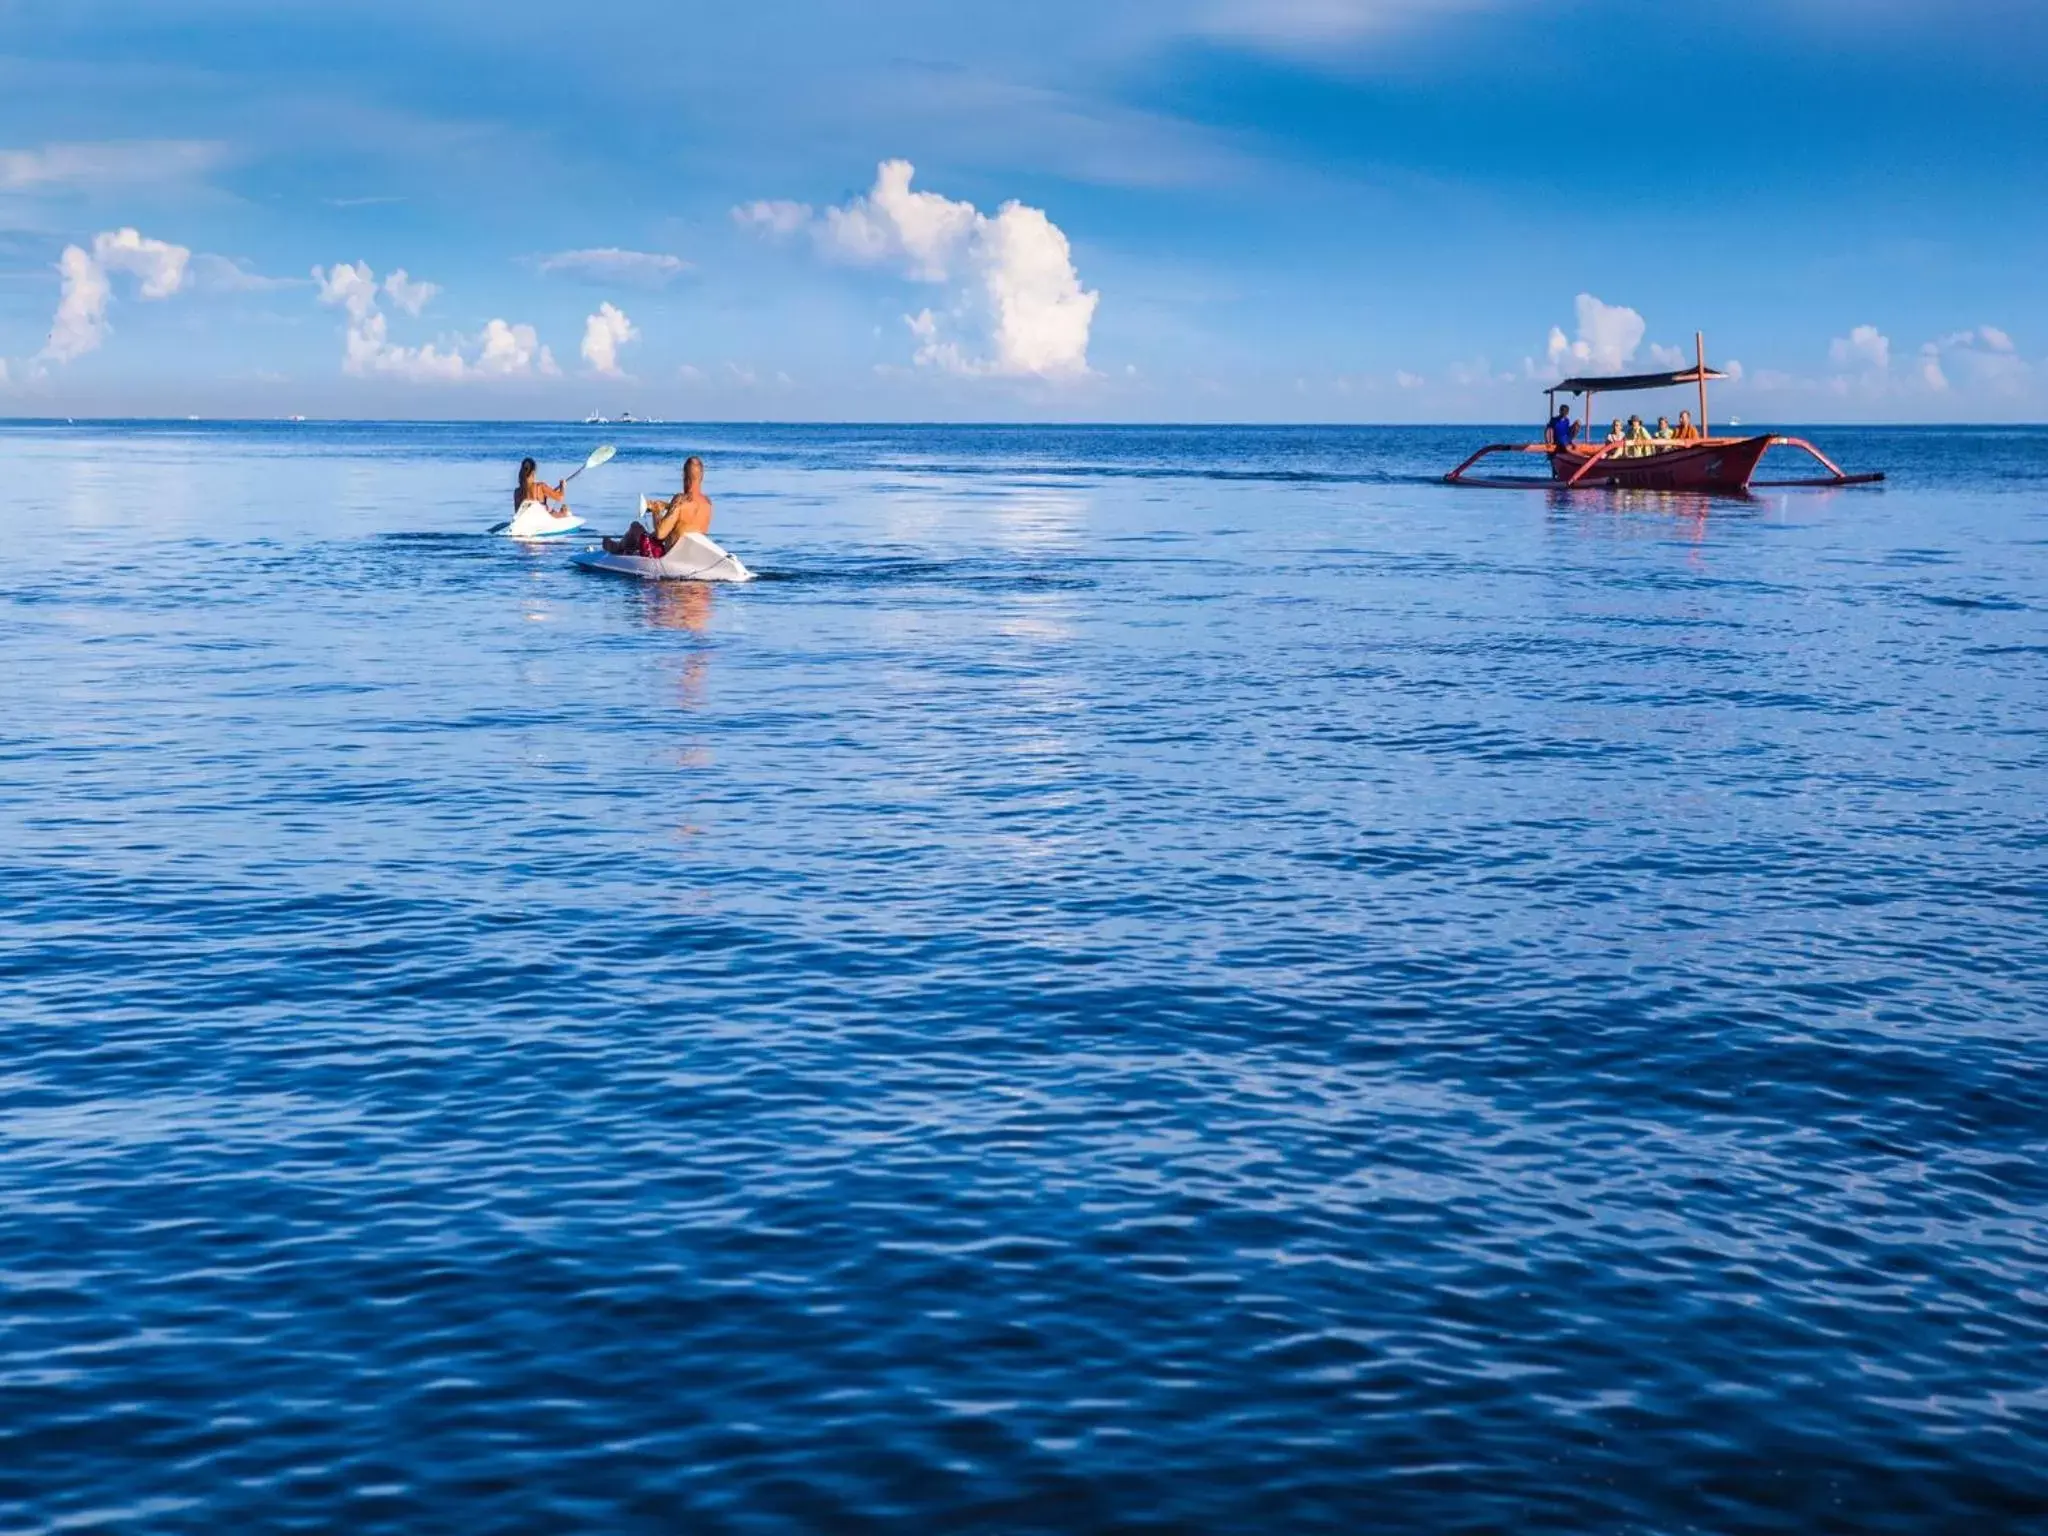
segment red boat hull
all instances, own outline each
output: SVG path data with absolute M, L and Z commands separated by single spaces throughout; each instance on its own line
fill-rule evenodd
M 1739 439 L 1711 439 L 1690 445 L 1665 447 L 1633 457 L 1617 452 L 1601 453 L 1598 445 L 1558 451 L 1551 456 L 1552 479 L 1584 487 L 1725 493 L 1745 491 L 1773 438 L 1769 434 Z

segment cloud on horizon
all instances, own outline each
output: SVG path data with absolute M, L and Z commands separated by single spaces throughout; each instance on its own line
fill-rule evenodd
M 989 216 L 971 204 L 912 187 L 915 171 L 908 159 L 882 161 L 870 192 L 814 216 L 803 203 L 755 202 L 732 210 L 736 223 L 772 237 L 788 238 L 806 230 L 820 254 L 846 265 L 893 268 L 911 282 L 951 287 L 951 299 L 942 311 L 928 306 L 904 319 L 915 341 L 914 362 L 958 376 L 1069 379 L 1088 376 L 1087 347 L 1100 292 L 1082 289 L 1066 234 L 1041 210 L 1013 200 Z
M 122 273 L 136 279 L 136 297 L 146 301 L 167 299 L 184 285 L 192 252 L 185 247 L 146 237 L 132 226 L 96 234 L 90 252 L 77 245 L 66 245 L 59 259 L 60 300 L 45 344 L 37 360 L 66 363 L 98 348 L 111 328 L 106 314 L 112 297 L 111 274 Z
M 594 374 L 609 378 L 624 377 L 617 361 L 619 349 L 638 338 L 639 332 L 622 310 L 606 300 L 597 312 L 588 316 L 580 348 L 581 355 Z
M 394 270 L 380 287 L 369 264 L 361 261 L 311 269 L 320 305 L 344 309 L 347 315 L 342 372 L 357 377 L 386 376 L 414 382 L 451 383 L 477 379 L 500 379 L 558 375 L 560 371 L 549 349 L 540 343 L 534 326 L 491 319 L 477 339 L 475 359 L 465 358 L 460 340 L 443 347 L 433 342 L 411 347 L 389 341 L 387 319 L 379 305 L 379 291 L 415 315 L 439 287 L 409 278 L 403 268 Z
M 1620 373 L 1632 361 L 1645 336 L 1646 324 L 1642 316 L 1632 308 L 1607 304 L 1591 294 L 1582 292 L 1575 300 L 1577 339 L 1568 339 L 1561 328 L 1553 326 L 1547 339 L 1546 356 L 1552 369 L 1561 373 L 1584 367 L 1601 374 Z

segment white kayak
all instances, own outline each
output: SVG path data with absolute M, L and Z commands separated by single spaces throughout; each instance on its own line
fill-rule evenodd
M 494 530 L 514 539 L 538 539 L 558 537 L 584 529 L 587 525 L 584 519 L 572 513 L 557 517 L 544 503 L 527 501 L 520 504 L 513 519 Z
M 571 556 L 572 562 L 581 568 L 655 580 L 721 581 L 742 582 L 753 580 L 755 576 L 741 561 L 703 534 L 684 534 L 662 559 L 609 554 L 599 550 L 586 550 Z

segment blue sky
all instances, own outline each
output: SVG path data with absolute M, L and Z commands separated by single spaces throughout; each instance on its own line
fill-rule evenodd
M 1723 406 L 1755 420 L 2038 420 L 2048 417 L 2048 8 L 2028 0 L 1720 0 L 1679 7 L 1615 0 L 1136 0 L 995 5 L 919 0 L 562 6 L 515 0 L 368 0 L 318 7 L 231 0 L 0 2 L 0 414 L 202 414 L 481 417 L 633 412 L 694 419 L 1509 420 L 1530 417 L 1555 369 L 1645 368 L 1704 328 L 1714 357 L 1741 363 Z

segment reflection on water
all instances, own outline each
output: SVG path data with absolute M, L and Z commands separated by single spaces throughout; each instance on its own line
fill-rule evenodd
M 702 634 L 708 629 L 715 611 L 715 583 L 696 581 L 658 581 L 645 583 L 646 592 L 643 607 L 648 622 L 656 628 Z

